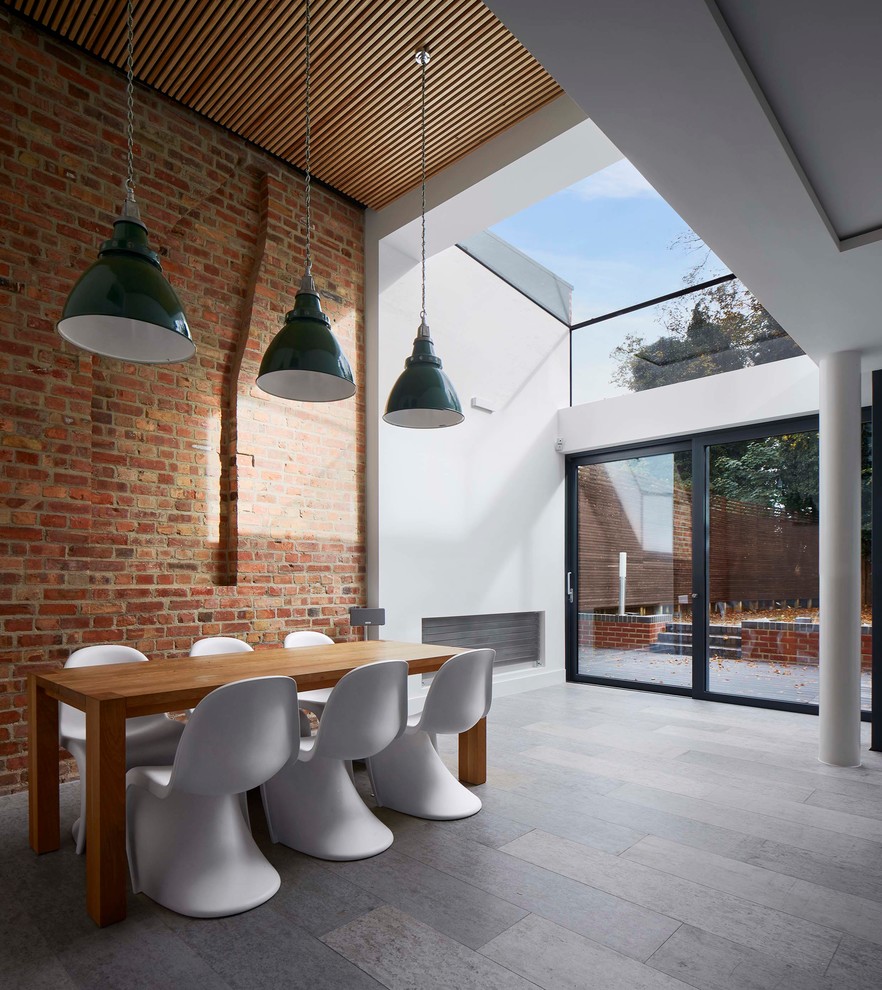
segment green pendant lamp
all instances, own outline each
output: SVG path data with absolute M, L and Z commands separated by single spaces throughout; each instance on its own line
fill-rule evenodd
M 421 243 L 422 305 L 420 314 L 421 320 L 411 356 L 406 359 L 405 368 L 390 391 L 383 420 L 395 426 L 416 429 L 428 429 L 455 426 L 465 420 L 455 389 L 443 369 L 441 359 L 436 355 L 426 319 L 426 128 L 426 67 L 430 60 L 430 52 L 423 50 L 416 53 L 415 59 L 421 67 L 421 164 L 422 168 Z
M 163 274 L 158 257 L 148 246 L 146 227 L 141 220 L 134 194 L 133 139 L 134 128 L 133 75 L 133 17 L 132 0 L 127 1 L 128 52 L 127 57 L 127 177 L 125 183 L 125 199 L 121 214 L 114 223 L 112 237 L 101 245 L 98 258 L 77 281 L 67 299 L 56 330 L 65 340 L 91 353 L 134 363 L 163 364 L 185 361 L 194 356 L 195 348 L 181 302 Z
M 331 329 L 330 320 L 322 310 L 319 295 L 312 277 L 311 252 L 311 144 L 310 121 L 310 49 L 311 33 L 310 4 L 307 0 L 305 16 L 305 109 L 306 123 L 305 148 L 306 265 L 304 275 L 292 309 L 286 316 L 285 323 L 264 354 L 256 381 L 259 388 L 267 393 L 281 398 L 314 402 L 326 402 L 347 399 L 354 395 L 356 388 L 350 365 Z

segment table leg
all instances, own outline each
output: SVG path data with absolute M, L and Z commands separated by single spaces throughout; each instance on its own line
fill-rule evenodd
M 58 850 L 60 843 L 58 702 L 50 697 L 31 674 L 28 685 L 29 811 L 29 841 L 32 849 L 38 854 Z
M 464 783 L 471 784 L 482 784 L 486 782 L 486 718 L 482 718 L 470 729 L 459 735 L 459 780 Z
M 125 820 L 126 803 L 125 794 L 125 735 L 126 713 L 124 699 L 103 700 L 89 699 L 86 708 L 87 791 L 86 814 L 86 838 L 87 908 L 94 921 L 101 927 L 123 920 L 126 916 L 126 872 L 127 868 Z

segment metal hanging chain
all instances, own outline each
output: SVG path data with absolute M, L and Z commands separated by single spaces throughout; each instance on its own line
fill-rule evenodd
M 417 51 L 415 58 L 421 67 L 421 271 L 422 285 L 421 308 L 421 324 L 425 324 L 426 318 L 426 68 L 430 60 L 430 53 L 426 50 Z
M 306 274 L 311 276 L 311 129 L 310 101 L 311 89 L 311 64 L 310 60 L 311 26 L 310 0 L 306 0 L 305 22 L 305 189 L 306 229 Z
M 134 57 L 133 4 L 133 0 L 127 0 L 127 55 L 126 64 L 127 86 L 126 90 L 127 100 L 127 176 L 124 184 L 127 202 L 135 203 L 134 186 L 134 163 L 133 146 L 134 124 L 134 73 L 133 69 Z

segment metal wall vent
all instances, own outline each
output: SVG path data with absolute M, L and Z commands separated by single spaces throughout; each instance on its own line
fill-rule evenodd
M 543 664 L 542 637 L 544 625 L 544 612 L 521 612 L 477 615 L 468 615 L 422 618 L 422 642 L 458 646 L 464 649 L 492 648 L 496 650 L 495 668 L 507 668 L 519 666 L 537 666 Z

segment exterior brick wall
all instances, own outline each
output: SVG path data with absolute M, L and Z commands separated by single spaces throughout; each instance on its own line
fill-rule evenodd
M 622 616 L 603 613 L 580 613 L 578 624 L 579 646 L 600 649 L 618 649 L 625 650 L 645 647 L 657 641 L 659 633 L 664 631 L 671 618 L 660 616 L 642 616 L 626 615 Z
M 289 629 L 308 626 L 348 640 L 348 606 L 364 602 L 364 408 L 360 391 L 354 401 L 325 404 L 288 403 L 265 396 L 254 385 L 259 358 L 291 307 L 303 268 L 302 176 L 230 134 L 141 86 L 136 89 L 136 193 L 151 241 L 184 304 L 198 348 L 195 360 L 181 366 L 139 366 L 93 357 L 66 344 L 53 330 L 68 290 L 97 253 L 121 205 L 125 160 L 123 75 L 33 29 L 6 9 L 0 12 L 1 77 L 7 98 L 0 110 L 0 209 L 4 234 L 0 271 L 0 793 L 26 785 L 26 674 L 58 667 L 75 648 L 99 642 L 127 642 L 155 658 L 187 651 L 194 638 L 216 634 L 238 635 L 253 644 L 278 643 Z M 363 211 L 324 188 L 313 188 L 314 272 L 325 309 L 359 380 L 363 366 Z
M 746 620 L 741 625 L 742 649 L 742 659 L 778 663 L 800 663 L 817 665 L 819 656 L 819 625 L 812 623 L 797 623 L 756 620 Z M 861 668 L 866 671 L 871 670 L 872 626 L 863 625 L 861 629 Z

